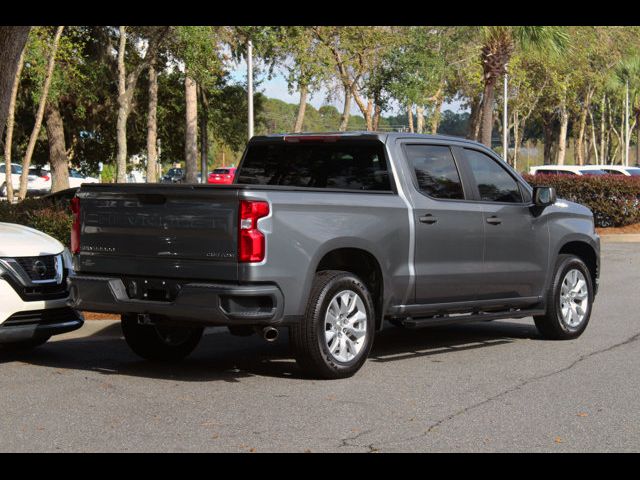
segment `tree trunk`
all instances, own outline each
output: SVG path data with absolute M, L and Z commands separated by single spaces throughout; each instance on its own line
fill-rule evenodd
M 414 133 L 413 111 L 413 106 L 412 104 L 408 104 L 407 108 L 408 116 L 408 121 L 409 129 L 410 133 Z
M 44 111 L 55 64 L 55 59 L 60 39 L 64 26 L 59 26 L 56 31 L 52 45 L 40 100 L 34 127 L 32 131 L 25 155 L 23 159 L 22 168 L 23 168 L 20 180 L 19 198 L 22 200 L 26 198 L 27 190 L 28 175 L 31 159 L 39 133 L 41 128 L 44 115 Z
M 343 112 L 341 118 L 341 122 L 338 130 L 343 132 L 347 130 L 350 114 L 352 96 L 350 88 L 345 87 L 344 90 L 345 91 Z
M 368 99 L 367 105 L 365 113 L 365 122 L 366 120 L 367 131 L 372 131 L 373 129 L 373 108 L 374 104 L 372 99 Z
M 0 138 L 4 137 L 4 130 L 12 94 L 14 87 L 16 77 L 16 73 L 21 62 L 20 58 L 24 49 L 31 26 L 5 26 L 0 29 L 0 133 Z
M 481 112 L 481 143 L 490 148 L 491 148 L 491 142 L 493 123 L 493 108 L 496 77 L 491 77 L 486 80 L 483 96 L 483 102 Z
M 441 110 L 443 102 L 443 95 L 438 95 L 435 102 L 433 114 L 431 120 L 431 134 L 437 134 L 441 117 Z
M 583 106 L 581 110 L 579 121 L 579 128 L 576 147 L 577 161 L 578 165 L 584 165 L 585 144 L 584 140 L 586 127 L 587 114 L 590 107 L 591 99 L 593 93 L 593 89 L 589 88 L 586 95 Z
M 187 75 L 185 79 L 186 120 L 185 137 L 185 170 L 187 183 L 197 183 L 197 173 L 198 169 L 197 158 L 197 94 L 195 81 Z
M 591 128 L 591 141 L 595 158 L 596 164 L 599 164 L 598 147 L 597 149 L 596 139 L 595 124 L 592 113 L 593 112 L 589 111 L 590 122 Z M 589 153 L 588 163 L 590 163 L 591 158 Z
M 640 109 L 636 114 L 636 156 L 635 158 L 636 166 L 640 166 Z
M 606 94 L 603 95 L 601 102 L 601 108 L 600 137 L 600 156 L 599 154 L 600 160 L 604 163 L 606 163 L 606 158 L 605 151 L 606 153 L 605 130 L 605 110 Z
M 157 117 L 158 91 L 157 73 L 153 61 L 149 68 L 149 83 L 148 88 L 149 98 L 148 102 L 147 141 L 147 169 L 146 180 L 149 184 L 157 182 Z
M 381 109 L 380 105 L 376 104 L 374 110 L 373 129 L 374 131 L 378 131 L 379 127 L 379 123 L 381 115 Z
M 419 135 L 420 134 L 424 133 L 424 107 L 422 106 L 417 106 L 416 109 L 416 114 L 417 120 L 416 131 Z
M 300 97 L 297 115 L 294 127 L 294 133 L 302 132 L 307 101 L 308 91 L 308 87 L 304 84 L 300 84 Z
M 15 119 L 15 110 L 18 87 L 19 87 L 22 69 L 24 62 L 24 48 L 20 55 L 12 89 L 11 94 L 6 125 L 6 135 L 4 147 L 5 171 L 6 172 L 5 177 L 7 200 L 9 203 L 13 203 L 13 195 L 14 197 L 13 185 L 11 173 L 12 155 L 12 144 Z
M 130 105 L 130 100 L 127 95 L 126 82 L 125 52 L 126 46 L 126 26 L 120 26 L 119 31 L 120 36 L 119 40 L 118 57 L 118 110 L 116 130 L 117 134 L 117 156 L 116 160 L 117 178 L 117 183 L 125 183 L 127 174 L 126 170 L 127 164 L 127 121 Z
M 513 113 L 514 147 L 512 161 L 512 166 L 517 170 L 517 162 L 518 158 L 520 141 L 519 132 L 519 115 L 517 110 L 514 110 Z
M 543 162 L 546 166 L 547 165 L 551 164 L 552 155 L 553 139 L 553 133 L 551 123 L 547 118 L 543 118 L 542 126 L 543 126 L 544 157 Z
M 46 129 L 49 147 L 49 159 L 51 168 L 52 180 L 52 193 L 67 189 L 69 188 L 69 174 L 68 159 L 65 142 L 63 121 L 59 109 L 57 102 L 48 102 L 46 107 L 45 116 Z
M 201 161 L 202 183 L 208 183 L 208 153 L 209 149 L 208 140 L 208 105 L 205 92 L 203 88 L 199 88 L 200 98 L 200 102 L 202 109 L 200 126 L 201 144 L 201 155 L 200 159 Z
M 564 165 L 565 162 L 567 138 L 568 122 L 569 117 L 567 109 L 565 100 L 563 99 L 560 106 L 560 127 L 559 131 L 558 144 L 557 159 L 556 161 L 558 165 Z
M 472 100 L 468 131 L 467 138 L 472 140 L 477 141 L 479 133 L 481 113 L 482 103 L 482 97 L 478 96 Z

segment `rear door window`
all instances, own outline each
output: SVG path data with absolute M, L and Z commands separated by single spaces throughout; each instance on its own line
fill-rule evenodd
M 317 188 L 380 191 L 392 191 L 383 144 L 378 141 L 354 141 L 336 140 L 335 142 L 267 143 L 257 143 L 250 145 L 238 173 L 238 184 L 271 185 Z
M 431 197 L 441 199 L 464 199 L 464 193 L 459 173 L 456 166 L 454 158 L 448 146 L 428 145 L 414 145 L 408 144 L 405 149 L 409 165 L 413 169 L 419 190 Z

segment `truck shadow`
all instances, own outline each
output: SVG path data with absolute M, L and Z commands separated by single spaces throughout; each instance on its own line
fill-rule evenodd
M 285 328 L 276 342 L 268 343 L 255 335 L 250 337 L 235 337 L 225 332 L 218 332 L 204 336 L 202 341 L 194 353 L 182 362 L 171 364 L 150 362 L 142 360 L 132 353 L 120 335 L 119 324 L 115 324 L 93 336 L 53 341 L 31 351 L 21 352 L 0 348 L 0 364 L 17 363 L 54 368 L 58 370 L 76 370 L 96 372 L 106 375 L 118 375 L 192 382 L 218 381 L 229 382 L 238 382 L 245 378 L 259 376 L 295 379 L 304 379 L 294 360 L 288 344 L 288 333 Z M 378 333 L 368 362 L 377 363 L 390 362 L 426 356 L 434 356 L 507 344 L 519 339 L 539 339 L 534 325 L 504 322 L 494 322 L 485 324 L 475 324 L 428 328 L 413 330 L 390 327 Z

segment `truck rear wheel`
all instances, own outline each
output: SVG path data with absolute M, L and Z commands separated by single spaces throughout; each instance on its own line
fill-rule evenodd
M 365 284 L 356 276 L 348 272 L 340 271 L 321 271 L 316 274 L 305 314 L 299 325 L 291 327 L 290 336 L 292 347 L 298 364 L 306 375 L 318 378 L 332 379 L 349 377 L 356 373 L 366 361 L 373 344 L 375 325 L 373 301 Z
M 563 254 L 558 257 L 551 287 L 547 294 L 545 315 L 534 317 L 535 324 L 542 336 L 547 339 L 560 340 L 578 338 L 586 328 L 590 318 L 594 298 L 592 278 L 588 268 L 582 260 L 575 255 Z
M 163 361 L 172 361 L 181 360 L 192 352 L 198 344 L 203 334 L 203 327 L 181 326 L 170 326 L 138 323 L 137 314 L 128 314 L 121 317 L 122 330 L 126 341 L 130 348 L 138 355 L 148 360 Z

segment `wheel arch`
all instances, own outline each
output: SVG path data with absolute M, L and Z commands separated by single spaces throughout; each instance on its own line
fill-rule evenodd
M 595 248 L 585 241 L 579 240 L 573 240 L 565 243 L 561 246 L 558 252 L 558 255 L 563 254 L 573 254 L 582 260 L 586 265 L 590 273 L 594 290 L 597 288 L 597 279 L 599 275 L 599 267 L 598 256 Z
M 350 272 L 358 276 L 365 284 L 369 290 L 374 302 L 376 319 L 376 329 L 380 329 L 382 325 L 384 302 L 384 294 L 385 290 L 384 283 L 385 279 L 380 264 L 375 256 L 367 250 L 361 248 L 351 247 L 344 247 L 340 248 L 336 248 L 325 253 L 318 262 L 313 274 L 320 271 L 329 270 L 341 270 Z

